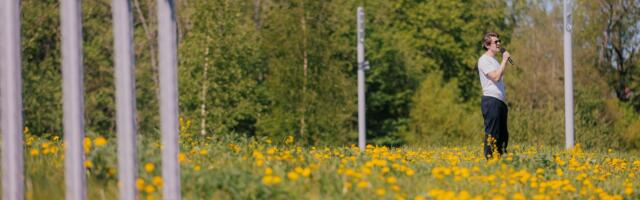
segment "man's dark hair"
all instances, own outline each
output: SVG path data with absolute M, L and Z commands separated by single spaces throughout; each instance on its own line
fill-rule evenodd
M 482 46 L 484 50 L 488 50 L 488 46 L 490 46 L 492 41 L 491 38 L 494 37 L 499 38 L 499 34 L 495 32 L 489 32 L 484 35 L 482 43 Z

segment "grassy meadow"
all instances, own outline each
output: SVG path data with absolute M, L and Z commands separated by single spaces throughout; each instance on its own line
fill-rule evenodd
M 383 0 L 174 0 L 178 58 L 176 75 L 179 91 L 181 187 L 182 199 L 563 199 L 640 199 L 640 58 L 640 0 L 573 0 L 572 49 L 573 76 L 565 79 L 563 1 L 476 0 L 472 1 Z M 63 127 L 64 113 L 60 0 L 20 0 L 22 101 L 24 131 L 25 199 L 59 200 L 65 198 Z M 112 0 L 82 1 L 82 35 L 83 105 L 84 145 L 88 200 L 118 199 L 116 125 L 117 119 Z M 158 68 L 159 58 L 157 1 L 132 0 L 131 5 L 133 32 L 136 127 L 138 131 L 138 200 L 162 199 L 159 97 L 160 83 Z M 481 87 L 477 59 L 486 52 L 482 47 L 483 36 L 490 31 L 499 32 L 502 46 L 512 53 L 515 65 L 508 64 L 504 77 L 509 114 L 510 152 L 499 159 L 486 160 L 483 155 L 482 139 Z M 365 77 L 367 142 L 371 144 L 363 153 L 356 146 L 358 106 L 356 10 L 362 5 L 365 12 L 365 60 L 372 64 Z M 564 150 L 565 106 L 565 83 L 573 80 L 574 122 L 576 149 Z
M 558 147 L 512 144 L 509 154 L 497 159 L 487 161 L 482 157 L 482 144 L 456 147 L 434 147 L 406 146 L 401 148 L 368 145 L 365 152 L 360 152 L 356 146 L 300 146 L 292 135 L 279 141 L 265 137 L 253 138 L 233 136 L 206 137 L 188 132 L 184 128 L 181 132 L 179 160 L 181 164 L 182 192 L 183 199 L 636 199 L 640 198 L 640 181 L 638 177 L 640 169 L 640 160 L 639 156 L 609 150 L 597 152 L 584 150 L 578 145 L 574 150 L 565 150 Z M 64 199 L 63 146 L 61 138 L 53 136 L 36 137 L 25 128 L 26 150 L 26 199 Z M 89 135 L 84 139 L 89 199 L 117 199 L 117 164 L 115 139 Z M 139 199 L 161 199 L 162 187 L 159 139 L 140 138 L 138 142 L 139 168 L 137 183 Z

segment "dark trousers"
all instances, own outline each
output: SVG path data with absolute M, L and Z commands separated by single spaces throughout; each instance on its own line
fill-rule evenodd
M 509 135 L 507 128 L 508 108 L 506 104 L 502 101 L 494 97 L 486 96 L 482 96 L 481 103 L 482 114 L 484 119 L 485 134 L 484 141 L 484 148 L 485 158 L 489 159 L 492 157 L 494 152 L 496 152 L 500 155 L 506 152 L 508 143 L 508 139 Z

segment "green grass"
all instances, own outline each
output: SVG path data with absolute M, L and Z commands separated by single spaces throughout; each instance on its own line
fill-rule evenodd
M 487 161 L 482 157 L 482 146 L 444 147 L 423 147 L 407 146 L 399 148 L 371 147 L 362 155 L 355 146 L 345 147 L 304 147 L 296 145 L 294 140 L 272 141 L 265 138 L 221 137 L 217 138 L 183 135 L 180 143 L 182 151 L 181 172 L 182 195 L 184 199 L 368 199 L 372 198 L 393 199 L 403 198 L 408 199 L 450 199 L 452 194 L 457 198 L 463 198 L 467 193 L 470 198 L 491 199 L 497 197 L 516 199 L 521 195 L 527 199 L 585 199 L 589 198 L 602 199 L 615 198 L 640 199 L 640 181 L 637 174 L 640 169 L 640 161 L 637 156 L 619 152 L 575 150 L 569 151 L 554 147 L 519 145 L 511 145 L 509 154 L 498 160 Z M 27 135 L 26 160 L 26 199 L 64 199 L 63 153 L 61 141 Z M 105 145 L 97 145 L 95 138 L 90 138 L 92 144 L 86 155 L 91 164 L 87 169 L 88 199 L 117 199 L 116 148 L 115 139 L 108 139 Z M 144 181 L 138 195 L 140 199 L 161 199 L 161 188 L 152 181 L 160 175 L 161 153 L 157 139 L 141 139 L 138 146 L 139 160 L 139 179 Z M 154 170 L 145 169 L 145 165 L 154 165 Z M 52 148 L 58 148 L 57 153 L 51 153 Z M 304 170 L 311 172 L 306 177 Z

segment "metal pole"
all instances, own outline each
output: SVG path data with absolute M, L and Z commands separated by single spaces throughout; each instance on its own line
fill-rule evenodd
M 162 135 L 162 174 L 165 181 L 163 188 L 163 199 L 174 200 L 180 199 L 180 168 L 177 158 L 179 150 L 178 145 L 178 109 L 177 70 L 177 51 L 176 53 L 177 44 L 174 0 L 159 0 L 157 5 L 158 21 L 158 36 L 159 54 L 160 98 L 161 131 Z
M 20 0 L 2 0 L 0 3 L 0 45 L 0 75 L 0 92 L 1 110 L 2 151 L 2 197 L 6 200 L 19 200 L 24 199 L 23 137 L 22 100 L 21 59 L 20 12 Z
M 565 77 L 564 81 L 565 91 L 565 128 L 566 148 L 570 149 L 574 147 L 574 122 L 573 85 L 572 80 L 573 78 L 572 69 L 572 5 L 571 0 L 563 0 L 564 14 L 564 66 L 565 64 L 564 71 Z
M 65 168 L 66 200 L 79 200 L 86 199 L 85 171 L 83 163 L 83 148 L 82 143 L 84 136 L 84 130 L 83 69 L 82 40 L 81 9 L 81 5 L 79 0 L 60 0 L 61 22 L 62 46 L 63 103 L 65 155 Z
M 365 114 L 366 110 L 365 97 L 365 71 L 366 65 L 364 53 L 364 39 L 365 35 L 364 24 L 364 11 L 362 7 L 357 7 L 357 54 L 358 70 L 357 74 L 358 78 L 358 118 L 359 140 L 359 147 L 362 152 L 366 151 L 365 150 L 366 142 L 366 118 Z
M 136 137 L 135 114 L 135 92 L 134 87 L 135 83 L 134 70 L 133 29 L 130 0 L 112 0 L 112 6 L 113 28 L 114 33 L 115 69 L 116 100 L 117 108 L 116 112 L 117 116 L 118 167 L 118 174 L 121 185 L 119 189 L 120 200 L 135 200 L 136 190 L 135 182 L 136 176 Z

